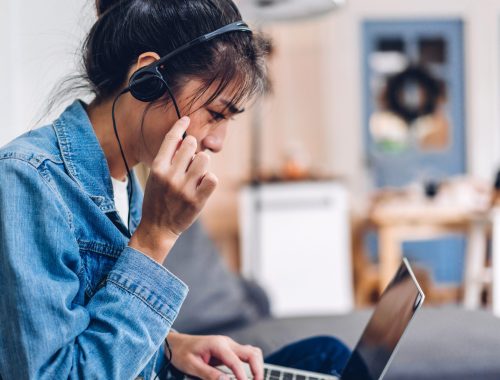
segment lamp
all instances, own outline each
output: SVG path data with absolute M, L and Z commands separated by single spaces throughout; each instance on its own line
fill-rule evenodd
M 245 19 L 261 23 L 265 23 L 277 21 L 283 21 L 300 20 L 323 15 L 338 8 L 346 3 L 346 0 L 241 0 L 238 5 L 241 12 Z

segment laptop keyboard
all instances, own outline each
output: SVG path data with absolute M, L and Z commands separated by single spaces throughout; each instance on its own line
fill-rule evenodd
M 322 380 L 322 378 L 316 377 L 307 376 L 296 374 L 292 372 L 282 371 L 274 369 L 267 369 L 267 367 L 264 371 L 264 379 L 267 380 Z
M 327 378 L 318 377 L 306 376 L 298 374 L 291 372 L 274 369 L 264 368 L 264 380 L 323 380 Z M 231 380 L 235 380 L 237 378 L 231 375 L 230 378 Z
M 264 379 L 267 380 L 319 380 L 318 378 L 314 377 L 307 377 L 303 375 L 293 374 L 295 373 L 289 372 L 281 371 L 273 369 L 274 370 L 265 369 L 264 374 Z
M 294 373 L 292 369 L 288 370 L 288 369 L 283 370 L 275 368 L 264 368 L 264 380 L 325 380 L 332 379 L 331 375 L 326 377 L 318 376 L 307 376 L 303 374 Z M 227 375 L 230 380 L 236 380 L 235 376 L 226 372 Z M 191 377 L 187 376 L 182 380 L 195 380 Z

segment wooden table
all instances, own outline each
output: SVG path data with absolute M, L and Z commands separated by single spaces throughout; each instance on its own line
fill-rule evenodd
M 487 231 L 489 227 L 489 214 L 487 210 L 478 210 L 462 208 L 425 199 L 406 199 L 402 198 L 381 202 L 374 206 L 370 214 L 370 220 L 378 232 L 379 236 L 380 290 L 384 289 L 395 273 L 402 259 L 402 242 L 407 241 L 429 240 L 455 233 L 465 234 L 467 238 L 467 250 L 465 267 L 464 306 L 469 309 L 474 309 L 480 307 L 481 294 L 485 281 L 489 281 L 491 276 L 485 267 L 487 246 Z

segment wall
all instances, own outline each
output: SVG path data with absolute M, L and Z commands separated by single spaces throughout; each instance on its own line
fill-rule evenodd
M 8 74 L 12 69 L 10 51 L 11 53 L 11 44 L 12 40 L 11 36 L 12 10 L 11 3 L 3 0 L 0 4 L 0 48 L 3 53 L 0 61 L 0 83 L 2 83 L 0 94 L 0 116 L 2 125 L 6 126 L 0 132 L 3 138 L 3 130 L 12 124 L 11 115 L 11 111 L 12 97 L 10 96 L 11 88 L 10 75 Z
M 84 34 L 93 18 L 92 13 L 93 2 L 81 0 L 68 0 L 64 1 L 50 0 L 41 2 L 32 0 L 1 0 L 0 5 L 0 46 L 2 53 L 0 76 L 1 89 L 0 96 L 0 120 L 2 127 L 0 131 L 0 140 L 2 144 L 33 127 L 37 120 L 44 115 L 48 97 L 55 84 L 66 75 L 74 72 L 79 60 L 77 53 Z M 56 114 L 61 108 L 60 106 L 52 115 Z

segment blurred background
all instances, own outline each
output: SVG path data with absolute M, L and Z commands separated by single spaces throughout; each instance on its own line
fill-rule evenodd
M 229 271 L 258 282 L 269 296 L 273 315 L 280 317 L 343 314 L 372 305 L 397 268 L 403 255 L 409 258 L 428 295 L 428 306 L 454 305 L 464 310 L 483 310 L 500 315 L 500 294 L 494 286 L 500 279 L 500 270 L 496 267 L 498 218 L 496 206 L 497 171 L 500 167 L 500 1 L 490 0 L 347 0 L 343 1 L 239 0 L 242 12 L 251 25 L 272 37 L 275 45 L 269 63 L 274 90 L 233 122 L 224 151 L 212 159 L 221 183 L 202 215 L 202 222 Z M 2 144 L 59 113 L 62 106 L 49 116 L 43 113 L 53 86 L 77 67 L 80 42 L 94 20 L 93 2 L 85 0 L 58 1 L 0 0 L 0 123 L 0 140 Z
M 213 157 L 213 168 L 221 183 L 203 212 L 200 223 L 187 232 L 165 264 L 189 284 L 191 292 L 175 325 L 180 331 L 200 333 L 226 333 L 243 343 L 258 345 L 267 353 L 294 339 L 317 334 L 335 334 L 352 346 L 364 327 L 371 308 L 405 256 L 409 258 L 427 296 L 425 309 L 417 317 L 387 377 L 391 379 L 499 379 L 499 375 L 500 317 L 500 214 L 497 192 L 500 186 L 500 0 L 239 0 L 245 20 L 274 39 L 274 48 L 268 62 L 274 90 L 233 121 L 223 152 Z M 6 143 L 18 135 L 54 119 L 65 107 L 63 103 L 46 113 L 49 95 L 56 84 L 78 69 L 80 44 L 95 19 L 94 0 L 0 0 L 0 145 Z M 139 167 L 136 171 L 144 178 L 148 171 Z

